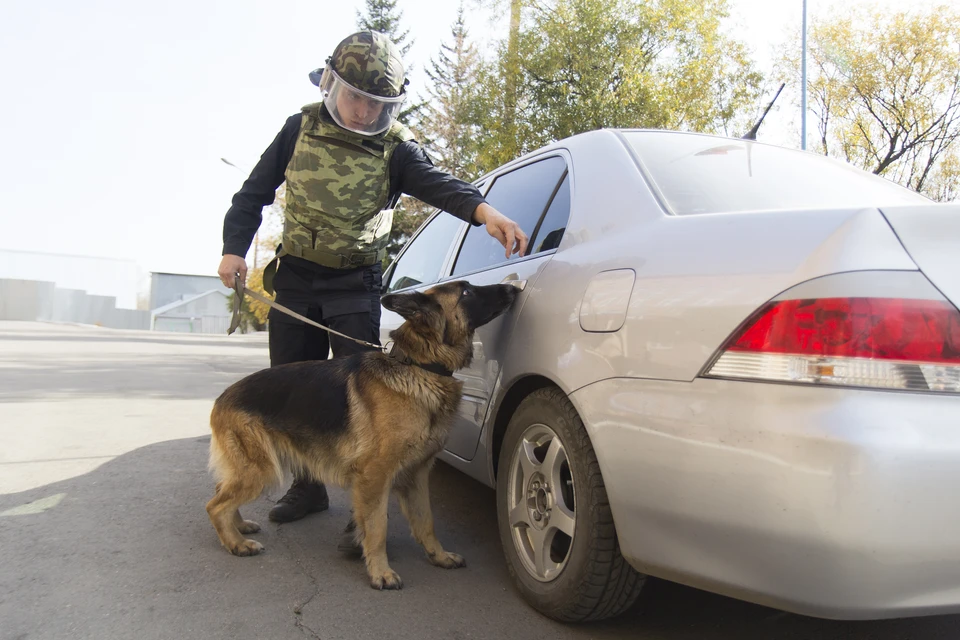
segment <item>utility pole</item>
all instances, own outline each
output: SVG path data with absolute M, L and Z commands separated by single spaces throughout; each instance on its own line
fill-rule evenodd
M 807 0 L 802 0 L 802 83 L 802 112 L 801 116 L 802 124 L 802 131 L 801 148 L 806 151 L 807 135 L 807 126 L 806 122 L 807 118 Z

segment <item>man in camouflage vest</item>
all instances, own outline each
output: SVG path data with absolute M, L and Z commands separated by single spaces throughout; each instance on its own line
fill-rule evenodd
M 505 255 L 525 253 L 528 239 L 518 225 L 490 206 L 472 185 L 434 167 L 410 131 L 396 120 L 406 95 L 405 69 L 396 46 L 382 32 L 364 31 L 349 36 L 336 47 L 325 68 L 310 73 L 311 81 L 322 89 L 323 101 L 307 105 L 288 120 L 233 199 L 224 221 L 222 260 L 218 272 L 225 286 L 234 287 L 235 272 L 245 281 L 247 268 L 244 258 L 262 219 L 261 209 L 273 202 L 276 189 L 286 180 L 284 227 L 278 256 L 264 271 L 264 287 L 276 296 L 277 302 L 332 329 L 361 340 L 379 344 L 381 267 L 392 225 L 392 207 L 403 192 L 475 225 L 482 225 L 505 247 Z M 271 367 L 295 361 L 326 359 L 330 349 L 336 357 L 359 351 L 365 347 L 328 333 L 271 309 L 268 318 Z M 274 522 L 289 522 L 329 507 L 325 486 L 297 477 L 269 515 Z

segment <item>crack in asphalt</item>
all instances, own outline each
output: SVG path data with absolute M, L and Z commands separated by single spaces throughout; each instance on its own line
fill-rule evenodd
M 302 548 L 300 544 L 286 537 L 284 533 L 284 527 L 281 525 L 277 527 L 277 541 L 284 547 L 286 552 L 290 554 L 297 567 L 298 571 L 308 579 L 313 586 L 313 591 L 305 601 L 296 604 L 293 609 L 295 626 L 303 633 L 317 640 L 322 640 L 320 635 L 303 621 L 303 609 L 318 595 L 320 590 L 318 581 L 314 575 L 305 568 L 301 558 L 303 557 Z M 295 553 L 291 546 L 296 546 L 300 553 Z

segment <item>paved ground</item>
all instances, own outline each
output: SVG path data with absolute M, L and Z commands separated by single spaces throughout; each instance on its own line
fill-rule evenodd
M 336 540 L 349 512 L 342 491 L 331 491 L 332 510 L 284 527 L 268 523 L 266 515 L 276 495 L 260 498 L 243 514 L 265 525 L 258 537 L 268 552 L 253 558 L 233 558 L 220 547 L 203 509 L 213 487 L 206 472 L 207 420 L 212 399 L 230 382 L 267 364 L 264 336 L 200 337 L 41 324 L 0 322 L 0 639 L 307 638 L 340 639 L 505 638 L 690 640 L 815 639 L 822 640 L 911 640 L 960 638 L 960 616 L 862 623 L 840 623 L 795 616 L 652 579 L 636 608 L 614 622 L 564 627 L 544 619 L 522 603 L 507 580 L 497 536 L 493 492 L 441 464 L 432 478 L 438 534 L 445 545 L 467 557 L 468 568 L 449 572 L 430 566 L 410 537 L 395 507 L 391 512 L 389 553 L 406 586 L 402 592 L 376 592 L 368 588 L 361 563 L 337 555 Z

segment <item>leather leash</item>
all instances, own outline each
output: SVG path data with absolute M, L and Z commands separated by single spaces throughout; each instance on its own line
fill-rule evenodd
M 240 323 L 240 312 L 244 295 L 247 295 L 283 313 L 320 329 L 362 345 L 374 348 L 384 353 L 388 353 L 388 347 L 356 339 L 322 325 L 273 301 L 266 297 L 242 285 L 239 274 L 235 274 L 235 282 L 234 289 L 236 293 L 233 303 L 233 315 L 228 335 L 232 334 L 238 327 Z
M 249 295 L 253 298 L 279 311 L 315 327 L 365 346 L 374 348 L 403 364 L 418 367 L 435 374 L 447 377 L 452 377 L 454 372 L 438 363 L 420 363 L 404 355 L 394 353 L 393 348 L 395 344 L 391 341 L 383 346 L 353 338 L 309 319 L 240 284 L 241 280 L 239 274 L 235 274 L 235 282 L 234 289 L 236 293 L 233 304 L 233 315 L 228 335 L 232 334 L 240 324 L 240 312 L 244 295 Z

